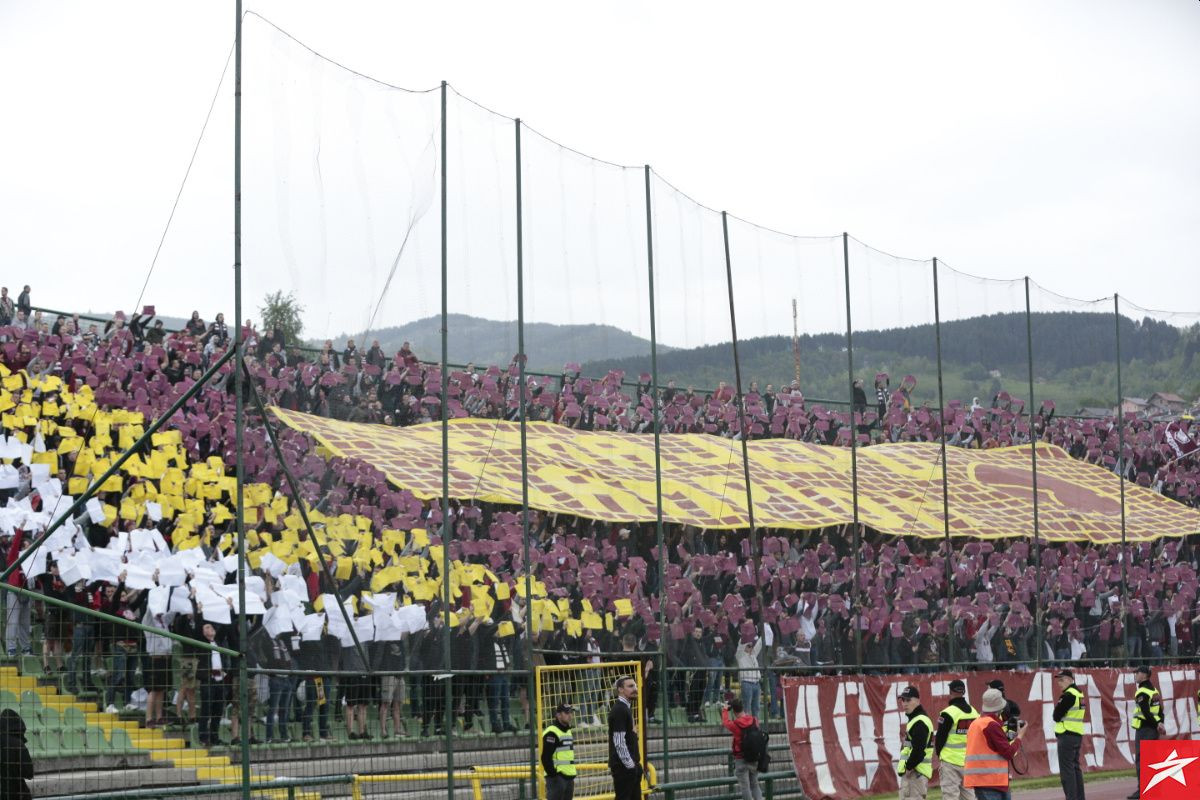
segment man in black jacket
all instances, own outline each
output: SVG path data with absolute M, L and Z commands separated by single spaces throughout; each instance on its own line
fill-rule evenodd
M 1135 709 L 1131 722 L 1135 732 L 1134 752 L 1135 760 L 1135 775 L 1140 775 L 1140 756 L 1141 742 L 1147 740 L 1156 740 L 1165 733 L 1159 692 L 1151 681 L 1151 667 L 1141 664 L 1135 672 L 1138 681 L 1135 697 Z M 1128 796 L 1134 800 L 1141 795 L 1136 791 Z
M 610 709 L 608 722 L 609 744 L 609 757 L 608 761 L 614 784 L 614 800 L 640 800 L 643 769 L 640 759 L 640 749 L 637 724 L 631 702 L 637 698 L 637 683 L 633 677 L 623 676 L 617 679 L 614 688 L 616 697 Z

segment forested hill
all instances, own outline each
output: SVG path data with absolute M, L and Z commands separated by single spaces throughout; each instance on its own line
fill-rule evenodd
M 1074 312 L 1036 313 L 1031 316 L 1036 401 L 1053 399 L 1061 410 L 1072 411 L 1082 406 L 1109 407 L 1116 405 L 1117 328 L 1112 315 Z M 1026 316 L 1021 313 L 1006 313 L 942 323 L 940 332 L 946 399 L 988 399 L 1004 389 L 1020 398 L 1029 397 Z M 1200 395 L 1200 332 L 1195 325 L 1187 330 L 1149 319 L 1137 321 L 1121 317 L 1120 340 L 1124 395 L 1145 397 L 1156 391 L 1175 392 L 1190 401 Z M 868 393 L 877 372 L 889 373 L 894 387 L 905 374 L 917 377 L 916 400 L 937 400 L 935 327 L 931 324 L 900 329 L 854 332 L 854 372 L 864 379 Z M 846 335 L 833 333 L 799 338 L 801 385 L 807 397 L 843 400 L 848 395 Z M 727 343 L 659 354 L 660 381 L 674 380 L 681 386 L 709 387 L 734 378 L 731 344 Z M 796 373 L 791 336 L 776 336 L 739 341 L 743 381 L 778 384 L 789 382 Z M 614 367 L 634 376 L 649 369 L 648 357 L 590 361 L 584 365 L 584 374 L 602 374 Z

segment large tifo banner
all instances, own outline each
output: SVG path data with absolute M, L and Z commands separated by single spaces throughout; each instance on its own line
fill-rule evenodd
M 899 442 L 863 448 L 857 452 L 858 507 L 851 483 L 851 450 L 785 439 L 766 439 L 748 443 L 755 518 L 761 527 L 809 530 L 859 520 L 876 530 L 897 535 L 943 538 L 941 452 L 938 443 Z M 657 518 L 654 437 L 628 433 L 579 431 L 549 422 L 528 424 L 529 506 L 542 510 L 614 522 L 653 521 Z M 1039 529 L 1042 541 L 1088 540 L 1102 542 L 1141 541 L 1200 530 L 1200 512 L 1132 483 L 1125 486 L 1124 532 L 1122 528 L 1121 481 L 1110 470 L 1072 458 L 1058 446 L 1038 445 Z M 675 434 L 661 438 L 662 520 L 711 530 L 749 527 L 740 443 L 706 434 Z M 1028 537 L 1034 529 L 1029 447 L 970 450 L 954 447 L 947 450 L 951 534 L 975 538 Z M 272 408 L 283 423 L 313 436 L 334 455 L 359 458 L 375 466 L 397 485 L 426 500 L 442 494 L 442 431 L 439 423 L 401 427 L 346 422 Z M 521 503 L 521 437 L 518 423 L 462 417 L 449 424 L 449 496 L 517 505 Z
M 1057 750 L 1052 713 L 1058 694 L 1051 670 L 1037 672 L 984 672 L 860 677 L 782 678 L 789 742 L 796 771 L 807 795 L 815 800 L 848 798 L 898 790 L 896 765 L 906 718 L 899 706 L 899 694 L 908 684 L 918 687 L 924 709 L 934 721 L 949 702 L 948 683 L 957 677 L 968 683 L 968 700 L 977 710 L 989 680 L 1004 680 L 1006 696 L 1020 705 L 1022 716 L 1029 724 L 1017 763 L 1028 776 L 1041 777 L 1058 774 Z M 1133 768 L 1133 718 L 1136 680 L 1132 670 L 1077 669 L 1076 681 L 1086 698 L 1087 732 L 1083 747 L 1084 770 L 1092 772 Z M 1200 733 L 1196 718 L 1197 666 L 1190 665 L 1155 671 L 1154 680 L 1161 694 L 1167 737 L 1196 738 Z

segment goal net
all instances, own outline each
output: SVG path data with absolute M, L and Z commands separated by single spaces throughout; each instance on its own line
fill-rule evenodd
M 641 748 L 641 760 L 645 763 L 644 719 L 640 708 L 643 685 L 639 661 L 537 666 L 537 716 L 539 733 L 553 721 L 554 709 L 562 703 L 575 707 L 573 735 L 575 757 L 578 773 L 575 782 L 575 797 L 579 800 L 593 800 L 612 795 L 612 784 L 608 766 L 608 711 L 615 698 L 614 685 L 620 676 L 631 676 L 637 681 L 638 695 L 632 702 Z M 539 767 L 538 798 L 545 798 L 544 778 Z

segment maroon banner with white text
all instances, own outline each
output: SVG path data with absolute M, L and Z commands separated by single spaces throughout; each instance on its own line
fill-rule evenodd
M 918 687 L 924 709 L 934 721 L 948 702 L 948 683 L 956 677 L 968 683 L 968 700 L 976 709 L 989 680 L 1003 680 L 1007 697 L 1019 704 L 1029 727 L 1023 741 L 1024 759 L 1018 757 L 1017 764 L 1029 776 L 1057 775 L 1057 749 L 1052 712 L 1058 693 L 1050 670 L 1038 672 L 974 672 L 887 676 L 787 677 L 782 679 L 789 743 L 797 775 L 810 799 L 849 798 L 897 790 L 896 761 L 907 716 L 899 709 L 898 694 L 909 684 Z M 1085 771 L 1119 770 L 1133 768 L 1133 732 L 1131 722 L 1136 681 L 1133 670 L 1081 669 L 1075 671 L 1077 684 L 1086 696 L 1087 731 L 1082 751 Z M 1161 693 L 1166 732 L 1169 737 L 1194 738 L 1200 735 L 1196 706 L 1199 683 L 1196 664 L 1155 670 L 1154 682 Z

